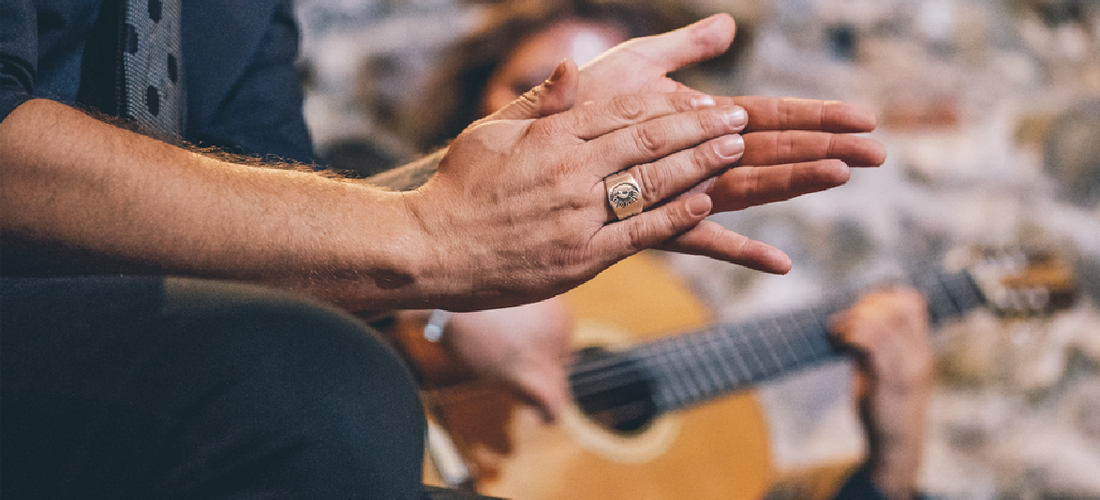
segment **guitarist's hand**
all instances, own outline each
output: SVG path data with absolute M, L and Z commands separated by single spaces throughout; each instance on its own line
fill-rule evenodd
M 712 213 L 736 210 L 788 199 L 842 185 L 849 179 L 849 167 L 879 166 L 885 161 L 886 151 L 878 141 L 852 134 L 874 130 L 876 119 L 872 111 L 843 102 L 766 97 L 713 97 L 718 105 L 738 104 L 747 110 L 750 122 L 742 134 L 745 146 L 743 158 L 727 163 L 735 168 L 696 187 L 685 196 L 707 191 L 714 203 Z M 638 92 L 697 92 L 668 77 L 669 73 L 717 56 L 727 49 L 736 32 L 732 17 L 720 13 L 683 28 L 664 34 L 630 40 L 613 48 L 582 67 L 575 78 L 571 71 L 556 86 L 541 85 L 481 121 L 536 118 L 561 112 L 578 105 Z M 792 264 L 784 253 L 769 245 L 745 237 L 707 220 L 659 246 L 666 250 L 707 256 L 767 272 L 786 273 Z M 680 161 L 688 165 L 705 161 L 706 152 L 695 152 Z
M 833 333 L 855 352 L 858 366 L 856 385 L 858 408 L 869 443 L 869 472 L 876 486 L 890 499 L 911 499 L 917 491 L 917 482 L 928 403 L 932 383 L 933 357 L 928 334 L 927 310 L 922 296 L 911 290 L 867 294 L 852 308 L 836 317 L 832 326 Z
M 477 376 L 503 385 L 508 391 L 538 408 L 546 421 L 553 421 L 569 402 L 566 368 L 573 352 L 571 315 L 560 296 L 541 302 L 515 307 L 464 313 L 454 313 L 449 320 L 443 336 L 444 346 Z

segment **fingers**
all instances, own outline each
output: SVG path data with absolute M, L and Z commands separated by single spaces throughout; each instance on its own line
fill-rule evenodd
M 859 133 L 872 131 L 876 126 L 876 118 L 873 111 L 864 107 L 840 101 L 827 101 L 807 99 L 752 96 L 743 96 L 730 98 L 719 98 L 719 104 L 733 103 L 744 107 L 750 115 L 750 122 L 745 132 L 771 130 L 812 130 L 839 133 Z
M 579 71 L 575 63 L 570 59 L 565 59 L 557 67 L 551 77 L 540 85 L 530 90 L 508 105 L 487 117 L 486 119 L 532 119 L 547 116 L 565 111 L 573 107 L 576 97 L 579 78 Z
M 642 195 L 643 208 L 661 204 L 665 199 L 683 193 L 685 197 L 700 192 L 706 192 L 706 189 L 691 189 L 702 180 L 710 178 L 740 159 L 744 151 L 744 142 L 740 135 L 727 135 L 707 142 L 696 147 L 667 156 L 653 163 L 638 165 L 627 170 L 638 182 Z
M 728 230 L 713 221 L 703 221 L 691 229 L 659 245 L 660 249 L 688 254 L 705 256 L 743 266 L 751 269 L 774 274 L 785 274 L 790 271 L 792 264 L 790 258 L 779 249 Z
M 886 151 L 884 146 L 876 140 L 861 136 L 813 131 L 787 130 L 785 131 L 768 131 L 745 134 L 746 152 L 741 163 L 751 165 L 773 165 L 814 161 L 826 159 L 835 159 L 843 161 L 852 166 L 878 166 L 886 161 Z
M 679 199 L 631 218 L 604 227 L 594 241 L 595 245 L 609 251 L 615 248 L 624 257 L 646 248 L 654 247 L 688 254 L 705 256 L 773 274 L 786 274 L 791 268 L 791 260 L 781 250 L 730 231 L 711 221 L 704 220 L 713 206 L 707 194 L 697 194 L 682 200 Z
M 522 377 L 516 384 L 519 396 L 534 406 L 539 412 L 544 422 L 552 424 L 564 410 L 570 401 L 568 385 L 568 378 L 565 372 L 564 365 L 560 365 L 558 370 L 547 374 L 540 373 Z
M 839 160 L 822 160 L 811 162 L 779 165 L 759 166 L 742 165 L 729 170 L 715 179 L 712 186 L 707 190 L 714 200 L 714 213 L 739 210 L 768 203 L 783 201 L 805 194 L 827 190 L 844 184 L 850 179 L 850 168 Z
M 736 29 L 733 18 L 726 14 L 717 14 L 680 29 L 659 35 L 631 40 L 604 56 L 610 56 L 619 51 L 642 56 L 656 63 L 665 74 L 712 58 L 726 51 L 733 39 Z
M 593 251 L 599 254 L 614 256 L 616 261 L 645 249 L 651 248 L 686 231 L 702 222 L 711 212 L 713 205 L 711 198 L 703 192 L 683 199 L 679 199 L 627 219 L 603 226 L 592 239 Z
M 901 289 L 864 295 L 854 306 L 839 314 L 832 320 L 830 328 L 840 340 L 865 356 L 881 358 L 904 356 L 908 359 L 905 363 L 920 367 L 920 361 L 928 357 L 927 309 L 923 296 L 911 289 Z
M 659 118 L 681 113 L 713 109 L 715 104 L 714 98 L 696 93 L 678 92 L 673 93 L 633 94 L 622 95 L 597 103 L 589 103 L 540 123 L 549 133 L 564 132 L 583 140 L 591 140 L 625 128 Z M 740 110 L 743 122 L 747 122 L 747 116 L 739 106 L 728 104 L 722 110 Z
M 605 169 L 609 159 L 620 166 L 616 169 L 594 172 L 602 177 L 629 166 L 656 161 L 667 156 L 696 146 L 712 139 L 738 133 L 747 121 L 747 116 L 742 108 L 736 106 L 708 108 L 663 116 L 611 132 L 590 141 L 585 147 L 588 164 Z M 703 179 L 698 177 L 691 185 Z

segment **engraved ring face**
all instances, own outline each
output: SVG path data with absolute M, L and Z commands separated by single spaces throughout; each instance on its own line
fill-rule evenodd
M 624 172 L 620 172 L 605 178 L 605 186 L 607 190 L 607 200 L 616 217 L 620 220 L 642 213 L 643 205 L 641 195 L 640 186 L 631 174 Z
M 609 202 L 616 208 L 621 209 L 625 208 L 634 203 L 639 199 L 640 191 L 636 185 L 630 182 L 620 182 L 612 187 L 609 193 Z

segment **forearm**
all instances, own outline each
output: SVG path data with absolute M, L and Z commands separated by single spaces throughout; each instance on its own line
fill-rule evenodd
M 32 100 L 20 106 L 0 124 L 0 204 L 3 240 L 29 246 L 72 248 L 74 255 L 90 256 L 89 268 L 122 265 L 126 270 L 261 282 L 307 292 L 352 307 L 415 307 L 425 291 L 431 270 L 425 269 L 418 234 L 400 193 L 389 193 L 364 185 L 291 170 L 268 169 L 229 163 L 169 145 L 106 124 L 69 107 L 47 100 Z
M 383 172 L 365 179 L 365 181 L 375 186 L 395 191 L 405 191 L 414 190 L 428 181 L 438 170 L 440 162 L 447 150 L 445 148 L 408 164 Z
M 922 458 L 926 409 L 925 396 L 918 397 L 900 398 L 901 402 L 896 405 L 898 411 L 883 417 L 893 419 L 891 424 L 869 429 L 869 451 L 867 465 L 867 470 L 875 486 L 891 500 L 905 500 L 916 498 L 919 491 L 918 484 L 918 475 Z

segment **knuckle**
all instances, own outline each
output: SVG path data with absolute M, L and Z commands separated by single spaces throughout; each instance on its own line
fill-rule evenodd
M 668 184 L 669 181 L 666 169 L 659 168 L 658 164 L 647 164 L 633 167 L 629 171 L 638 183 L 641 191 L 644 206 L 651 206 L 661 200 L 659 193 L 663 192 L 662 187 Z
M 839 154 L 840 148 L 838 142 L 842 136 L 836 135 L 829 135 L 825 147 L 825 158 L 837 158 Z
M 639 252 L 647 248 L 645 244 L 647 240 L 646 236 L 651 231 L 652 223 L 652 217 L 641 219 L 636 217 L 634 223 L 629 225 L 627 229 L 627 244 L 631 254 Z
M 711 171 L 717 167 L 724 167 L 729 164 L 717 152 L 718 145 L 712 143 L 708 143 L 694 148 L 690 157 L 690 166 L 697 172 L 702 173 Z
M 541 140 L 549 141 L 557 137 L 562 137 L 569 133 L 575 124 L 571 123 L 560 115 L 531 120 L 529 127 L 529 134 Z
M 776 160 L 779 162 L 784 162 L 789 161 L 793 157 L 797 141 L 793 131 L 783 131 L 776 135 Z
M 792 122 L 793 108 L 793 99 L 789 98 L 783 98 L 778 103 L 777 115 L 779 127 L 781 130 L 790 128 Z
M 685 92 L 674 92 L 666 94 L 667 104 L 671 110 L 681 112 L 703 109 L 709 109 L 715 107 L 715 99 L 709 96 Z
M 645 99 L 640 96 L 634 95 L 622 95 L 614 98 L 610 101 L 611 112 L 613 115 L 628 120 L 636 120 L 646 115 L 646 104 Z
M 660 126 L 653 124 L 645 124 L 634 128 L 634 137 L 636 144 L 640 151 L 651 155 L 655 155 L 661 152 L 668 140 L 666 131 Z

